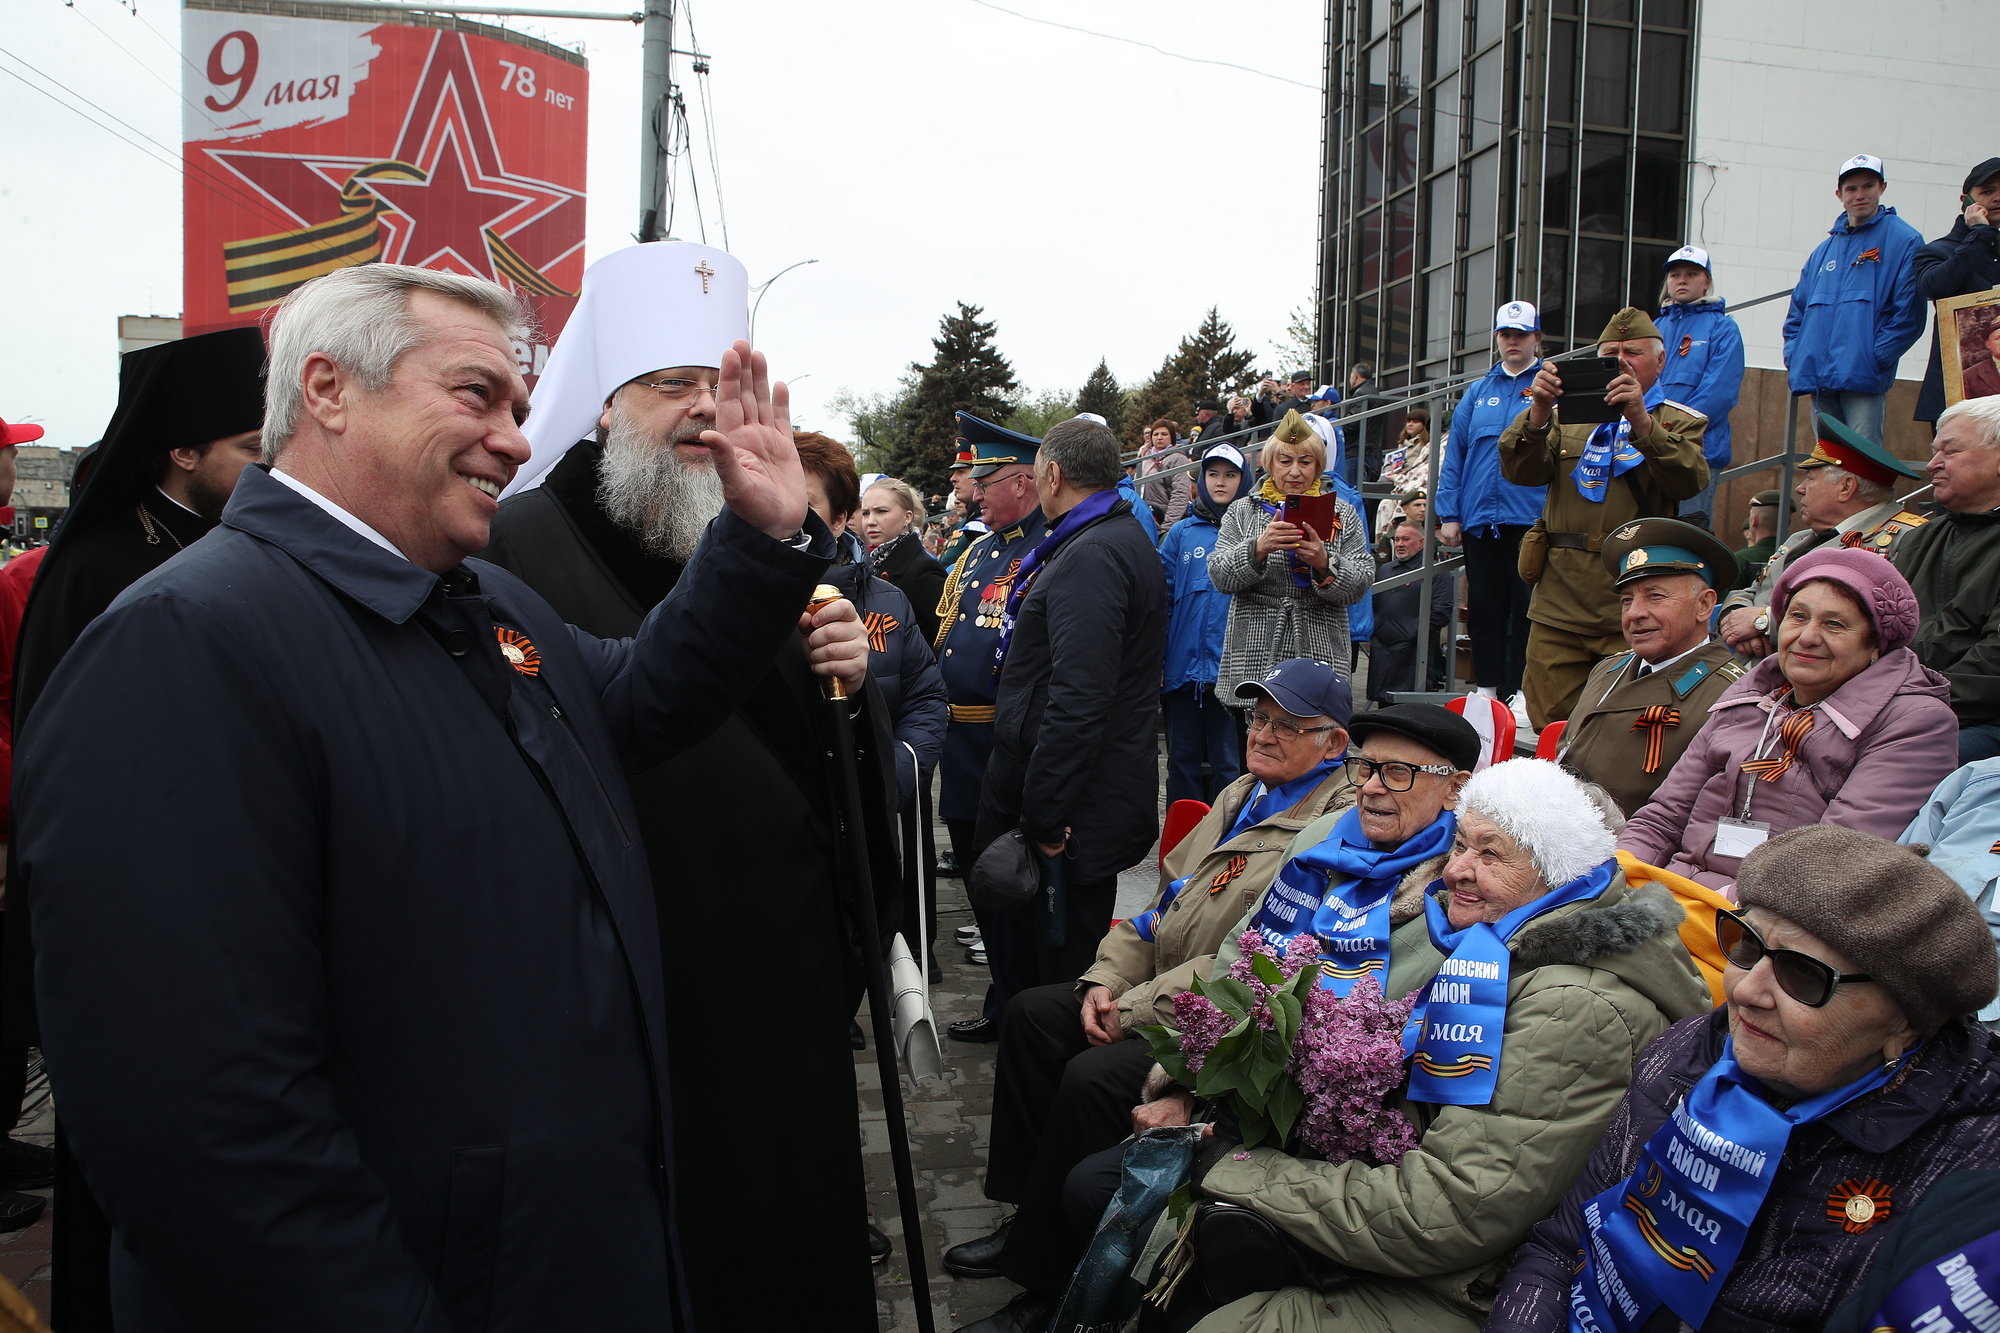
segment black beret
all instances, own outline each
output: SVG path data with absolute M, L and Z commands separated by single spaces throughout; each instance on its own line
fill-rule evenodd
M 1377 730 L 1406 736 L 1429 748 L 1461 770 L 1469 772 L 1474 769 L 1481 755 L 1481 739 L 1475 728 L 1460 715 L 1437 705 L 1417 703 L 1391 706 L 1356 715 L 1348 722 L 1347 730 L 1357 744 Z

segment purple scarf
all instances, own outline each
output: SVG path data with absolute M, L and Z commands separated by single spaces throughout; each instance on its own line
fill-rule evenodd
M 1001 632 L 994 654 L 993 673 L 998 677 L 1010 648 L 1018 607 L 1032 588 L 1040 572 L 1071 537 L 1097 519 L 1109 513 L 1123 498 L 1116 488 L 1109 488 L 1092 494 L 1065 513 L 1023 561 L 1018 571 L 1002 617 Z

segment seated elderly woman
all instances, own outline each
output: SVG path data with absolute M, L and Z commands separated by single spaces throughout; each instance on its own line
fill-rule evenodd
M 1918 626 L 1918 606 L 1909 586 L 1888 561 L 1866 550 L 1822 548 L 1789 565 L 1774 588 L 1770 610 L 1778 649 L 1722 694 L 1710 708 L 1708 719 L 1649 803 L 1634 813 L 1618 844 L 1640 861 L 1686 876 L 1727 894 L 1745 854 L 1774 834 L 1809 823 L 1837 824 L 1893 840 L 1905 828 L 1927 795 L 1957 764 L 1957 726 L 1945 678 L 1920 664 L 1908 645 Z
M 1160 892 L 1145 911 L 1114 926 L 1099 945 L 1095 964 L 1075 983 L 1027 989 L 1007 1008 L 997 1062 L 986 1194 L 1019 1206 L 1012 1219 L 995 1233 L 948 1249 L 943 1265 L 960 1277 L 1008 1276 L 1028 1287 L 1059 1294 L 1077 1257 L 1060 1219 L 1060 1190 L 1076 1161 L 1123 1139 L 1152 1060 L 1137 1028 L 1172 1019 L 1172 997 L 1209 973 L 1223 936 L 1266 888 L 1284 861 L 1284 850 L 1311 821 L 1352 804 L 1353 790 L 1342 769 L 1352 697 L 1347 684 L 1323 664 L 1301 659 L 1280 663 L 1265 680 L 1244 685 L 1245 702 L 1255 702 L 1247 750 L 1247 773 L 1222 791 L 1210 813 L 1163 859 Z
M 1224 1267 L 1202 1268 L 1200 1232 L 1194 1241 L 1202 1288 L 1180 1297 L 1169 1317 L 1178 1329 L 1212 1305 L 1193 1327 L 1201 1333 L 1286 1333 L 1478 1329 L 1516 1247 L 1574 1180 L 1619 1104 L 1640 1051 L 1674 1021 L 1710 1011 L 1710 995 L 1676 934 L 1681 913 L 1662 888 L 1626 886 L 1598 807 L 1581 783 L 1548 761 L 1516 760 L 1494 766 L 1465 783 L 1443 875 L 1420 900 L 1423 911 L 1395 929 L 1388 940 L 1388 993 L 1425 988 L 1427 1012 L 1399 1105 L 1420 1135 L 1416 1147 L 1383 1166 L 1357 1159 L 1335 1164 L 1266 1147 L 1240 1152 L 1226 1139 L 1213 1143 L 1195 1161 L 1194 1195 L 1254 1210 L 1294 1245 L 1343 1271 L 1340 1283 L 1239 1294 Z M 1498 957 L 1500 993 L 1451 1004 L 1428 989 L 1437 975 L 1478 975 L 1467 964 L 1479 952 Z M 1377 767 L 1358 799 L 1365 807 L 1385 773 Z M 1467 1063 L 1473 1074 L 1449 1078 L 1440 1071 Z M 1092 1158 L 1071 1177 L 1073 1186 L 1101 1160 Z
M 1778 835 L 1745 857 L 1736 880 L 1741 909 L 1718 917 L 1717 937 L 1727 957 L 1725 1008 L 1678 1024 L 1646 1051 L 1601 1142 L 1555 1215 L 1535 1227 L 1496 1299 L 1487 1333 L 1557 1333 L 1565 1329 L 1817 1329 L 1860 1282 L 1882 1241 L 1941 1178 L 1958 1169 L 2000 1167 L 2000 1071 L 1993 1034 L 1967 1018 L 1995 995 L 2000 973 L 1992 937 L 1961 888 L 1915 851 L 1851 829 L 1812 824 Z
M 1226 510 L 1209 561 L 1209 579 L 1218 591 L 1232 594 L 1215 694 L 1229 707 L 1241 707 L 1234 693 L 1240 683 L 1261 679 L 1275 662 L 1296 656 L 1334 664 L 1344 675 L 1352 658 L 1347 609 L 1362 598 L 1376 575 L 1363 522 L 1345 499 L 1333 498 L 1338 530 L 1321 533 L 1282 518 L 1286 497 L 1332 495 L 1332 479 L 1325 477 L 1326 444 L 1296 411 L 1288 412 L 1261 452 L 1260 466 L 1267 475 L 1255 490 Z

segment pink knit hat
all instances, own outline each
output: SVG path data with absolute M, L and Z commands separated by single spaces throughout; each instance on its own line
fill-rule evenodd
M 1772 615 L 1782 617 L 1786 604 L 1802 584 L 1821 578 L 1835 583 L 1852 592 L 1871 618 L 1877 637 L 1879 651 L 1885 654 L 1908 645 L 1915 635 L 1920 617 L 1918 604 L 1909 585 L 1886 557 L 1856 548 L 1821 548 L 1786 566 L 1773 591 L 1771 601 Z

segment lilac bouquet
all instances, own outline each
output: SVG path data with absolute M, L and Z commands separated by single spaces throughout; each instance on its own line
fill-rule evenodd
M 1141 1029 L 1152 1043 L 1152 1055 L 1178 1081 L 1234 1113 L 1247 1148 L 1270 1138 L 1282 1149 L 1301 1142 L 1334 1163 L 1361 1157 L 1385 1165 L 1416 1145 L 1417 1133 L 1405 1116 L 1384 1106 L 1384 1099 L 1401 1084 L 1406 1069 L 1400 1039 L 1416 997 L 1387 1001 L 1374 977 L 1362 979 L 1344 999 L 1319 985 L 1318 939 L 1302 932 L 1279 955 L 1257 931 L 1244 931 L 1238 942 L 1242 955 L 1225 976 L 1174 996 L 1177 1029 L 1156 1025 Z

